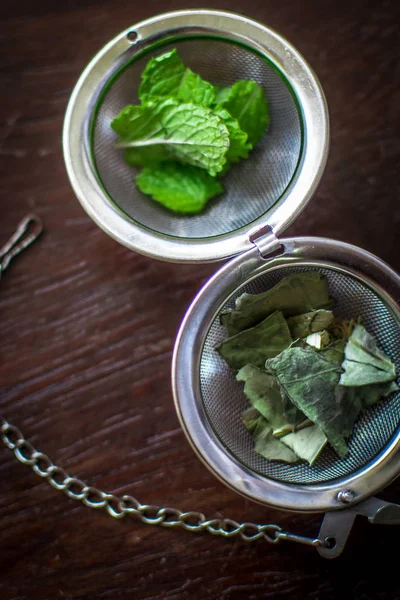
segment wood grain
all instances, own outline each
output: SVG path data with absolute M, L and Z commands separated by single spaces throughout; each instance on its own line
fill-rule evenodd
M 244 500 L 218 482 L 195 457 L 180 429 L 173 405 L 170 384 L 171 353 L 177 329 L 191 299 L 216 267 L 171 265 L 130 253 L 103 234 L 83 212 L 70 187 L 63 164 L 61 142 L 63 115 L 74 83 L 92 55 L 113 36 L 131 24 L 164 10 L 198 6 L 194 1 L 135 3 L 126 1 L 13 2 L 4 0 L 1 6 L 0 65 L 1 86 L 0 107 L 1 243 L 27 212 L 35 211 L 43 220 L 47 231 L 40 242 L 16 262 L 1 282 L 0 309 L 0 412 L 23 430 L 28 438 L 69 472 L 107 491 L 133 494 L 144 502 L 203 511 L 212 518 L 223 514 L 239 520 L 274 522 L 299 533 L 317 533 L 320 517 L 280 513 Z M 17 463 L 9 450 L 0 449 L 0 600 L 127 598 L 140 600 L 201 598 L 215 600 L 281 598 L 285 599 L 399 599 L 397 529 L 372 526 L 360 519 L 342 558 L 332 562 L 321 560 L 312 549 L 288 545 L 251 544 L 148 527 L 129 520 L 115 521 L 100 512 L 91 511 L 52 489 L 25 467 Z M 400 105 L 399 4 L 395 0 L 287 2 L 223 0 L 207 2 L 210 7 L 239 11 L 270 25 L 291 40 L 313 65 L 324 87 L 330 108 L 332 131 L 331 153 L 323 180 L 312 202 L 289 231 L 288 235 L 317 235 L 342 239 L 370 250 L 399 270 Z M 400 484 L 392 484 L 383 497 L 399 502 Z

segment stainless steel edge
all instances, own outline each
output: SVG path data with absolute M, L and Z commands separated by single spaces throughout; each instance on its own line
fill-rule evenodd
M 238 287 L 269 269 L 277 269 L 290 265 L 319 266 L 333 267 L 358 278 L 384 300 L 400 323 L 400 312 L 397 300 L 400 296 L 400 277 L 389 266 L 373 255 L 355 246 L 322 238 L 292 238 L 280 240 L 285 248 L 284 255 L 268 260 L 262 259 L 255 248 L 227 263 L 208 281 L 193 301 L 182 323 L 175 345 L 172 366 L 172 385 L 176 409 L 182 426 L 191 445 L 204 464 L 222 481 L 237 492 L 257 502 L 292 511 L 320 512 L 345 508 L 362 501 L 387 485 L 400 473 L 400 430 L 380 455 L 372 462 L 349 477 L 343 477 L 325 484 L 296 485 L 275 481 L 250 470 L 234 458 L 221 444 L 212 430 L 202 403 L 199 374 L 202 349 L 209 327 L 222 306 Z M 355 499 L 345 506 L 337 498 L 338 492 L 351 489 Z
M 154 258 L 176 262 L 203 262 L 225 259 L 250 248 L 248 237 L 262 225 L 269 224 L 276 235 L 282 233 L 295 219 L 309 201 L 322 175 L 327 158 L 329 143 L 329 122 L 326 101 L 321 87 L 315 74 L 305 60 L 289 42 L 270 28 L 237 14 L 213 10 L 185 10 L 160 15 L 128 28 L 107 44 L 90 62 L 78 80 L 67 107 L 63 131 L 63 150 L 66 169 L 75 193 L 83 208 L 96 224 L 117 241 L 130 249 Z M 145 47 L 160 39 L 200 34 L 207 33 L 242 42 L 262 53 L 282 71 L 292 86 L 300 104 L 304 126 L 304 150 L 301 164 L 294 179 L 280 200 L 268 211 L 254 222 L 239 230 L 210 239 L 180 239 L 152 232 L 131 219 L 116 207 L 108 198 L 96 176 L 90 156 L 89 128 L 93 109 L 106 83 L 124 63 Z M 127 34 L 133 30 L 137 32 L 137 40 L 133 43 L 128 40 Z

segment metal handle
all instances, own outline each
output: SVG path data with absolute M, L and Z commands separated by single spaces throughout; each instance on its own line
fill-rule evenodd
M 8 267 L 12 259 L 36 241 L 43 231 L 43 226 L 41 221 L 36 215 L 27 215 L 19 224 L 16 230 L 12 236 L 0 250 L 0 276 Z

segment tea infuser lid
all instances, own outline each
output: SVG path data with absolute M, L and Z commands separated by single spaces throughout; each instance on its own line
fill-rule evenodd
M 71 96 L 64 123 L 63 148 L 67 172 L 78 199 L 91 218 L 109 235 L 130 249 L 157 259 L 179 262 L 213 261 L 233 256 L 251 247 L 249 237 L 266 224 L 279 236 L 296 218 L 310 199 L 321 177 L 328 153 L 329 131 L 328 115 L 325 97 L 315 74 L 297 50 L 280 35 L 263 25 L 239 15 L 213 10 L 189 10 L 169 13 L 145 21 L 123 32 L 103 48 L 92 60 L 82 74 Z M 200 216 L 182 217 L 168 211 L 140 193 L 134 186 L 134 171 L 124 163 L 121 151 L 115 148 L 115 135 L 109 123 L 125 106 L 136 102 L 141 73 L 150 57 L 176 47 L 184 62 L 206 79 L 218 85 L 230 85 L 239 79 L 254 79 L 263 86 L 269 103 L 271 123 L 266 135 L 246 160 L 234 165 L 224 180 L 225 194 L 211 202 Z

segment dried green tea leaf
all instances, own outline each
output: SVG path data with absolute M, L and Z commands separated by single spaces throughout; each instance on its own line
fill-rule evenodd
M 340 385 L 345 386 L 364 386 L 370 384 L 374 384 L 393 381 L 396 377 L 396 370 L 394 365 L 390 360 L 385 353 L 378 349 L 375 338 L 361 325 L 357 325 L 354 329 L 345 348 L 345 359 L 342 365 L 344 372 L 340 379 Z
M 348 449 L 343 430 L 351 423 L 351 428 L 360 408 L 345 406 L 345 395 L 338 399 L 335 394 L 337 389 L 341 372 L 341 368 L 326 359 L 317 352 L 308 351 L 298 347 L 293 347 L 286 350 L 276 357 L 267 361 L 266 365 L 276 376 L 280 385 L 293 403 L 312 421 L 319 426 L 337 452 L 343 458 L 346 454 Z
M 325 359 L 330 361 L 337 365 L 337 366 L 341 366 L 344 359 L 344 354 L 346 342 L 343 340 L 336 340 L 320 350 L 319 354 L 325 358 Z
M 280 438 L 281 442 L 288 446 L 300 459 L 305 460 L 312 466 L 328 443 L 328 439 L 322 431 L 317 425 L 312 424 L 311 426 L 286 435 Z
M 253 435 L 255 443 L 255 450 L 265 458 L 269 460 L 280 460 L 286 462 L 293 463 L 297 462 L 301 459 L 313 464 L 327 443 L 327 439 L 318 427 L 312 423 L 307 428 L 292 432 L 279 439 L 275 437 L 271 425 L 265 417 L 255 408 L 250 408 L 243 413 L 242 418 L 245 425 L 249 432 Z
M 295 427 L 305 420 L 305 415 L 292 404 L 293 409 L 289 419 L 285 412 L 285 404 L 281 394 L 280 388 L 275 378 L 263 370 L 251 364 L 247 364 L 236 374 L 236 379 L 245 383 L 244 388 L 244 392 L 252 405 L 256 409 L 269 421 L 275 436 L 278 431 L 293 431 Z
M 332 311 L 321 309 L 322 310 L 317 310 L 287 318 L 287 322 L 293 339 L 304 338 L 311 334 L 325 330 L 334 322 L 334 316 Z
M 229 366 L 238 370 L 246 364 L 252 364 L 256 366 L 262 367 L 267 359 L 275 356 L 281 352 L 291 344 L 292 340 L 287 324 L 281 312 L 276 311 L 256 326 L 245 330 L 223 341 L 216 349 Z
M 358 387 L 354 388 L 358 393 L 360 400 L 361 405 L 361 409 L 366 409 L 375 404 L 382 398 L 386 397 L 395 392 L 399 390 L 398 385 L 393 381 L 391 382 L 387 382 Z
M 306 313 L 316 309 L 330 308 L 331 302 L 329 298 L 327 279 L 321 274 L 314 271 L 300 273 L 293 273 L 284 277 L 279 283 L 269 290 L 260 294 L 242 294 L 236 301 L 235 309 L 226 311 L 221 314 L 221 322 L 227 329 L 229 335 L 233 335 L 244 329 L 255 325 L 276 310 L 281 311 L 285 317 Z
M 380 400 L 399 390 L 398 385 L 394 382 L 385 382 L 383 383 L 373 384 L 356 387 L 349 387 L 338 385 L 338 394 L 347 394 L 347 398 L 346 402 L 355 404 L 359 406 L 359 410 L 364 410 L 369 408 L 375 404 Z
M 242 414 L 242 420 L 247 430 L 251 433 L 254 431 L 260 417 L 262 416 L 260 412 L 256 409 L 252 407 L 249 408 L 245 410 Z
M 306 344 L 318 350 L 320 350 L 328 346 L 331 341 L 329 333 L 326 331 L 321 331 L 319 332 L 313 333 L 307 336 L 305 340 Z
M 255 451 L 268 460 L 277 460 L 290 463 L 298 462 L 299 458 L 288 446 L 282 443 L 282 441 L 274 437 L 272 429 L 269 422 L 263 417 L 261 415 L 252 433 L 255 444 Z

